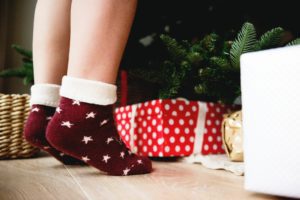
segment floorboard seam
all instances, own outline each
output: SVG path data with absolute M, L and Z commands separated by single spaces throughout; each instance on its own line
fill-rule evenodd
M 88 200 L 92 200 L 92 198 L 90 198 L 88 194 L 83 188 L 75 177 L 65 165 L 64 166 L 68 172 L 75 182 L 79 187 L 83 193 L 84 195 L 87 199 Z

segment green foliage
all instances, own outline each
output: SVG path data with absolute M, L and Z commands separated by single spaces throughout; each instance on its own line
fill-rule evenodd
M 161 42 L 166 48 L 168 54 L 166 59 L 158 65 L 154 66 L 151 68 L 130 68 L 129 74 L 137 78 L 141 78 L 147 81 L 157 85 L 159 89 L 158 94 L 158 98 L 167 98 L 182 97 L 191 98 L 192 95 L 197 96 L 194 92 L 194 88 L 189 86 L 196 84 L 197 80 L 197 72 L 199 64 L 205 60 L 218 49 L 218 44 L 219 36 L 215 34 L 210 34 L 203 38 L 203 40 L 191 43 L 185 40 L 179 42 L 167 35 L 160 35 Z
M 200 45 L 203 49 L 204 50 L 208 52 L 209 53 L 216 53 L 218 46 L 219 42 L 219 38 L 220 39 L 218 35 L 214 33 L 212 33 L 208 35 L 203 38 L 204 39 L 200 41 Z
M 259 46 L 261 50 L 270 48 L 275 47 L 279 45 L 280 45 L 284 31 L 283 28 L 279 27 L 272 29 L 269 31 L 268 31 L 261 36 L 259 42 Z
M 211 54 L 215 53 L 218 44 L 219 36 L 213 33 L 203 38 L 203 40 L 192 43 L 190 43 L 187 41 L 178 42 L 174 39 L 169 36 L 165 35 L 161 35 L 161 39 L 163 43 L 166 47 L 169 53 L 169 57 L 163 64 L 161 68 L 161 74 L 163 75 L 161 84 L 161 88 L 159 92 L 159 98 L 173 98 L 179 96 L 189 98 L 194 94 L 194 89 L 189 84 L 195 84 L 198 77 L 194 75 L 198 68 L 199 64 L 203 62 L 209 58 Z
M 190 99 L 200 99 L 206 101 L 229 103 L 233 103 L 236 98 L 240 95 L 240 57 L 243 53 L 276 47 L 282 45 L 282 39 L 284 31 L 281 27 L 274 28 L 261 35 L 258 40 L 254 25 L 248 22 L 245 22 L 234 41 L 224 39 L 215 33 L 208 34 L 200 40 L 191 42 L 185 40 L 179 41 L 166 35 L 161 35 L 160 37 L 168 52 L 168 58 L 164 61 L 160 67 L 156 69 L 152 68 L 145 71 L 135 71 L 136 74 L 144 75 L 145 79 L 160 84 L 159 98 L 167 98 L 184 97 Z M 292 41 L 289 45 L 300 44 L 300 39 Z
M 233 43 L 231 47 L 230 54 L 230 58 L 233 66 L 235 67 L 239 67 L 240 63 L 240 56 L 244 53 L 254 51 L 257 45 L 256 34 L 255 28 L 254 28 L 253 24 L 246 22 L 243 26 L 241 30 L 238 34 L 236 39 Z
M 166 44 L 167 44 L 167 49 L 169 52 L 171 59 L 177 62 L 185 58 L 187 52 L 186 52 L 185 48 L 181 45 L 174 39 L 166 35 L 161 35 L 160 37 L 162 41 Z
M 162 80 L 161 86 L 162 84 L 163 86 L 159 92 L 159 98 L 170 98 L 175 97 L 182 86 L 184 80 L 191 69 L 193 63 L 198 62 L 201 58 L 200 54 L 192 52 L 188 52 L 190 46 L 185 40 L 182 45 L 174 39 L 169 36 L 165 35 L 161 35 L 160 38 L 167 48 L 169 55 L 169 60 L 166 60 L 161 68 Z
M 222 47 L 222 53 L 218 54 L 216 50 L 214 54 L 209 58 L 209 62 L 200 63 L 199 68 L 198 83 L 194 88 L 195 92 L 200 95 L 199 98 L 203 99 L 207 99 L 211 101 L 220 101 L 224 103 L 232 103 L 240 94 L 240 57 L 243 53 L 256 51 L 281 46 L 284 31 L 280 26 L 264 33 L 257 41 L 256 35 L 256 31 L 254 27 L 251 23 L 246 22 L 242 27 L 234 42 L 228 41 L 224 41 Z M 288 45 L 300 44 L 300 38 L 288 43 Z
M 13 48 L 20 54 L 25 58 L 29 58 L 28 59 L 32 60 L 32 51 L 25 49 L 18 45 L 13 44 L 12 47 Z
M 300 43 L 300 38 L 298 38 L 288 43 L 286 46 L 299 45 Z
M 23 78 L 23 82 L 25 85 L 29 85 L 34 83 L 33 68 L 32 56 L 32 52 L 23 48 L 20 46 L 16 45 L 12 45 L 12 49 L 13 47 L 19 54 L 23 56 L 22 59 L 23 63 L 21 67 L 17 68 L 10 69 L 4 70 L 0 72 L 0 77 L 6 78 L 10 77 L 14 77 Z
M 215 66 L 217 66 L 221 68 L 226 69 L 229 65 L 230 67 L 230 63 L 229 60 L 225 58 L 219 57 L 213 56 L 215 57 L 211 57 L 210 60 L 210 65 Z

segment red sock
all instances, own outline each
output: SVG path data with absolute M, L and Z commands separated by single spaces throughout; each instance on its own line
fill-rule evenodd
M 46 136 L 48 141 L 57 149 L 71 156 L 82 160 L 94 167 L 111 175 L 125 175 L 142 174 L 151 172 L 152 168 L 151 162 L 148 158 L 135 155 L 128 149 L 119 136 L 115 126 L 113 115 L 113 108 L 112 104 L 115 102 L 115 86 L 100 82 L 68 77 L 64 77 L 61 92 L 62 97 L 60 103 L 59 108 L 61 112 L 56 112 L 48 126 Z
M 27 120 L 24 132 L 24 136 L 27 141 L 31 144 L 47 152 L 64 164 L 70 165 L 75 164 L 84 164 L 82 161 L 71 157 L 59 151 L 52 147 L 46 139 L 45 133 L 48 122 L 50 121 L 55 111 L 55 107 L 51 107 L 57 103 L 52 99 L 58 98 L 58 95 L 52 95 L 56 93 L 58 94 L 59 86 L 47 84 L 39 84 L 33 86 L 31 90 L 32 95 L 31 98 L 31 103 L 36 103 L 47 104 L 51 106 L 33 104 L 31 107 L 31 111 Z M 48 97 L 51 96 L 51 98 Z

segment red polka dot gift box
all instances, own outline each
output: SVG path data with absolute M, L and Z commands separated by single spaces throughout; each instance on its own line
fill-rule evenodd
M 220 104 L 195 101 L 190 101 L 183 99 L 159 99 L 142 103 L 116 108 L 115 113 L 115 118 L 118 132 L 125 143 L 133 152 L 142 155 L 152 157 L 162 157 L 187 156 L 196 153 L 200 153 L 204 155 L 213 154 L 221 154 L 225 153 L 222 142 L 221 131 L 221 124 L 224 114 L 231 112 L 235 108 L 232 106 L 227 106 Z

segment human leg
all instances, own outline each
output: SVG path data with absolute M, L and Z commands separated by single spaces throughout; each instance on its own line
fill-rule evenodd
M 24 134 L 27 141 L 36 146 L 46 151 L 65 164 L 76 164 L 81 163 L 77 159 L 67 156 L 53 148 L 47 141 L 45 135 L 46 128 L 49 121 L 54 113 L 59 101 L 59 91 L 62 77 L 66 74 L 67 70 L 70 32 L 70 16 L 71 0 L 41 0 L 37 2 L 36 7 L 34 21 L 33 48 L 34 77 L 35 83 L 31 89 L 31 111 L 26 124 Z
M 116 129 L 113 116 L 113 105 L 116 100 L 116 86 L 114 85 L 121 58 L 128 36 L 135 12 L 136 4 L 136 0 L 91 0 L 82 1 L 78 0 L 73 0 L 72 6 L 71 29 L 71 36 L 68 75 L 63 78 L 61 93 L 62 98 L 59 107 L 62 113 L 56 113 L 51 121 L 47 130 L 47 139 L 54 147 L 95 167 L 112 175 L 128 175 L 149 173 L 152 169 L 151 161 L 147 158 L 138 156 L 132 153 L 125 145 L 120 138 Z

